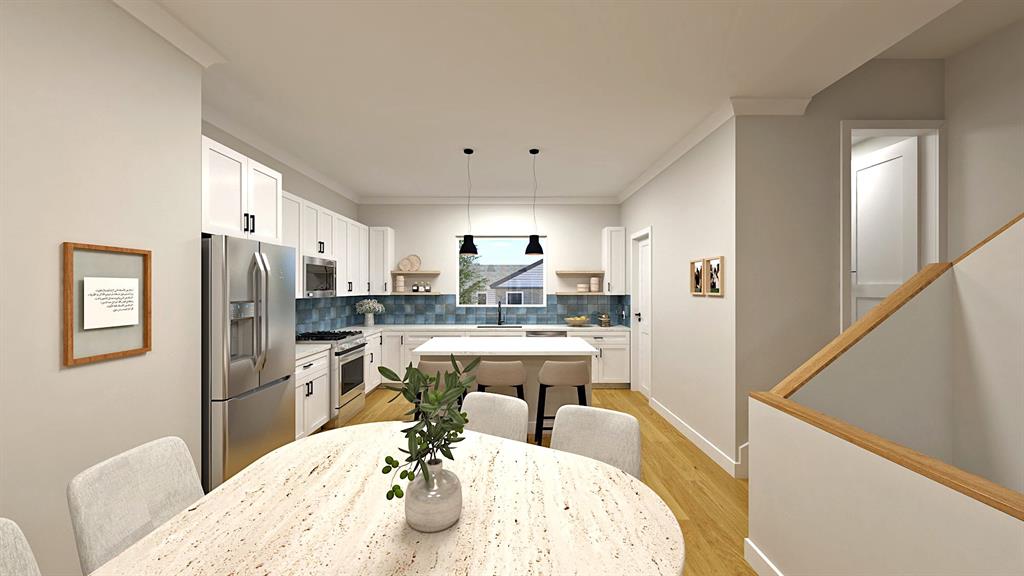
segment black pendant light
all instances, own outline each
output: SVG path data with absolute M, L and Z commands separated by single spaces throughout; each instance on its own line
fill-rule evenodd
M 529 236 L 529 241 L 526 249 L 525 254 L 529 256 L 543 256 L 543 249 L 540 243 L 538 234 L 536 234 L 537 230 L 536 207 L 536 199 L 538 187 L 538 183 L 536 169 L 536 160 L 539 153 L 539 149 L 535 148 L 528 150 L 532 157 L 533 187 L 533 216 L 535 233 Z
M 459 255 L 477 255 L 478 251 L 473 238 L 470 210 L 470 206 L 472 183 L 470 165 L 470 159 L 475 150 L 470 148 L 465 148 L 463 151 L 466 156 L 467 184 L 467 220 L 468 228 L 470 233 L 464 235 L 460 246 Z

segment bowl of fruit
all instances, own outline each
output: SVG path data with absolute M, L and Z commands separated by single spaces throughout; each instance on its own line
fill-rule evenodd
M 580 327 L 588 325 L 590 320 L 589 316 L 584 315 L 577 316 L 565 317 L 566 324 L 572 327 Z

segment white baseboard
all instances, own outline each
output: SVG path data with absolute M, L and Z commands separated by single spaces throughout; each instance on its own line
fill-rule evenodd
M 740 463 L 724 452 L 662 404 L 651 397 L 650 402 L 651 407 L 663 417 L 721 467 L 735 477 L 745 477 L 746 471 L 746 465 Z M 744 476 L 738 476 L 738 472 L 741 468 Z
M 735 467 L 734 477 L 745 479 L 749 477 L 748 465 L 749 463 L 749 455 L 748 451 L 749 447 L 749 441 L 740 446 L 738 451 L 739 459 Z
M 770 560 L 749 538 L 744 538 L 744 557 L 747 562 L 759 576 L 785 576 Z

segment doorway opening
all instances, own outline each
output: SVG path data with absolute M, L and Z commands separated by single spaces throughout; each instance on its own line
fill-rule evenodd
M 652 308 L 653 248 L 651 228 L 648 227 L 632 234 L 630 244 L 631 279 L 630 286 L 631 299 L 630 304 L 632 316 L 631 321 L 631 389 L 639 391 L 650 399 L 652 395 L 652 344 L 653 322 Z
M 840 274 L 840 330 L 846 329 L 927 264 L 946 260 L 945 159 L 943 121 L 842 121 L 842 189 L 841 193 L 842 259 Z

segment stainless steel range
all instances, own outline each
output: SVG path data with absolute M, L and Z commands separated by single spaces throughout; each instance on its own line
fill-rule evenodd
M 364 364 L 363 359 L 366 342 L 365 338 L 360 331 L 319 331 L 296 334 L 296 341 L 311 343 L 331 344 L 332 359 L 330 372 L 331 384 L 331 419 L 327 426 L 332 427 L 340 426 L 349 420 L 365 406 Z

